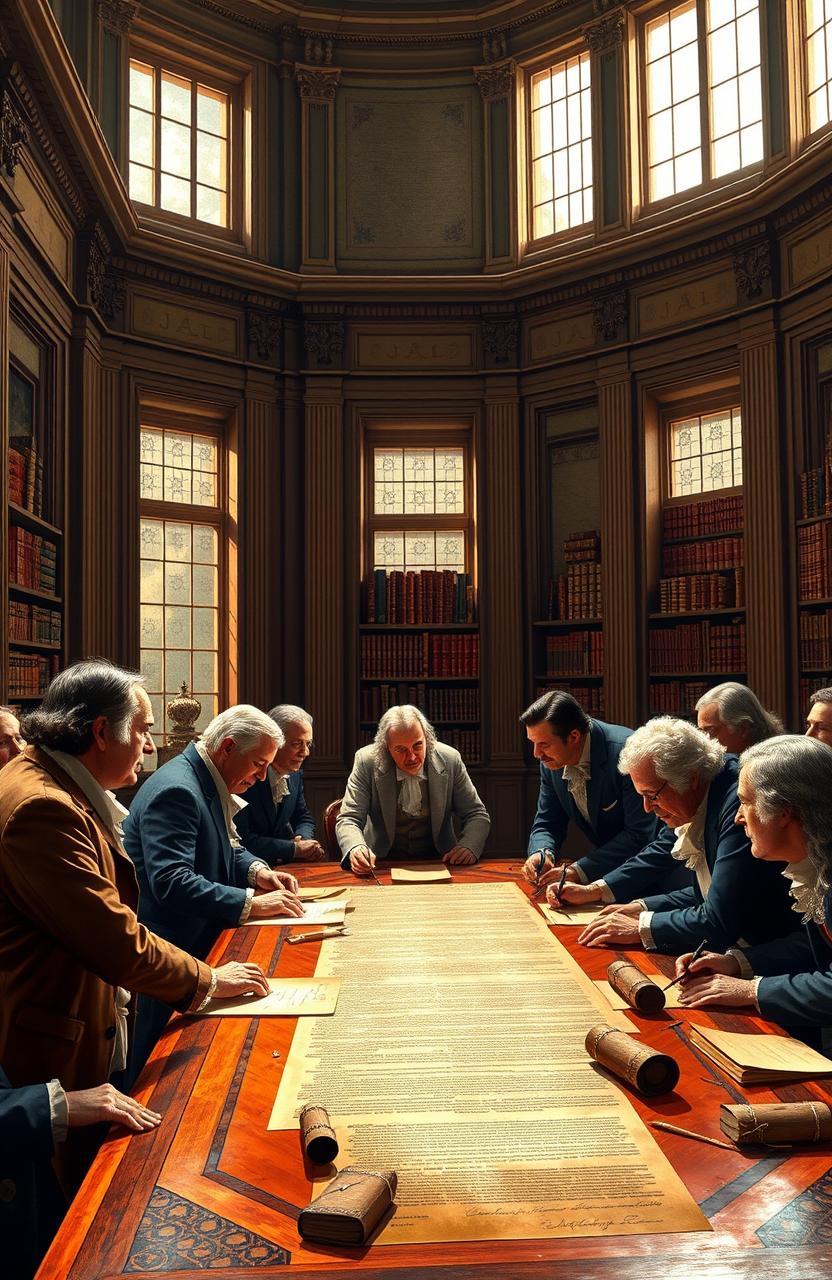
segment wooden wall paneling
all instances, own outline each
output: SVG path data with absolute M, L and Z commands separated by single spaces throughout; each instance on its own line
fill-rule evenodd
M 109 469 L 106 433 L 116 425 L 103 422 L 101 335 L 89 312 L 76 313 L 70 344 L 70 405 L 68 431 L 69 486 L 73 496 L 72 513 L 74 528 L 69 569 L 73 590 L 72 608 L 66 619 L 68 652 L 71 659 L 94 655 L 117 658 L 112 648 L 111 617 L 113 611 L 113 593 L 118 589 L 120 566 L 113 564 L 113 551 L 123 513 L 120 488 L 123 479 Z
M 324 803 L 342 793 L 345 776 L 345 687 L 354 683 L 355 672 L 347 667 L 345 651 L 345 591 L 357 591 L 357 574 L 346 584 L 344 570 L 344 516 L 345 460 L 343 444 L 344 408 L 341 378 L 313 377 L 307 377 L 305 400 L 304 521 L 305 562 L 303 568 L 304 598 L 305 667 L 304 698 L 315 719 L 315 753 L 306 771 L 311 810 L 318 816 Z
M 285 376 L 282 389 L 282 410 L 281 453 L 279 463 L 280 509 L 272 523 L 272 536 L 278 540 L 276 551 L 280 561 L 283 581 L 280 595 L 281 605 L 276 623 L 281 638 L 278 674 L 280 699 L 305 705 L 305 612 L 303 603 L 308 585 L 305 572 L 304 509 L 304 411 L 301 380 L 293 376 Z M 317 709 L 309 705 L 308 709 L 315 718 Z
M 485 394 L 485 510 L 483 517 L 486 575 L 480 586 L 480 618 L 484 661 L 481 672 L 483 730 L 488 743 L 488 758 L 491 770 L 500 770 L 501 778 L 489 781 L 488 791 L 492 821 L 489 853 L 515 852 L 518 834 L 526 822 L 522 778 L 524 763 L 522 751 L 523 737 L 517 718 L 525 705 L 523 674 L 527 610 L 518 560 L 524 542 L 521 515 L 521 451 L 520 406 L 516 377 L 488 377 Z M 518 771 L 515 779 L 504 777 L 506 771 Z
M 765 705 L 784 717 L 788 704 L 786 662 L 789 650 L 785 584 L 789 532 L 787 528 L 781 436 L 782 399 L 778 363 L 780 343 L 772 312 L 766 311 L 749 317 L 741 324 L 740 367 L 743 423 L 743 466 L 747 599 L 747 656 L 749 685 Z
M 280 533 L 280 423 L 274 375 L 266 371 L 248 370 L 246 382 L 244 411 L 238 437 L 238 560 L 239 572 L 237 601 L 239 678 L 237 699 L 267 709 L 283 697 L 281 674 L 281 615 L 286 611 L 285 582 Z
M 605 649 L 605 698 L 606 716 L 609 721 L 634 726 L 638 724 L 640 694 L 644 676 L 643 609 L 642 584 L 637 561 L 639 517 L 636 501 L 636 436 L 633 419 L 633 390 L 627 357 L 625 352 L 600 360 L 598 375 L 600 454 L 602 579 Z

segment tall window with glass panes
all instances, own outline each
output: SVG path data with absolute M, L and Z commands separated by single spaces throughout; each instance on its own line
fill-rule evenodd
M 479 636 L 475 590 L 475 523 L 472 442 L 468 432 L 367 429 L 364 449 L 363 596 L 359 646 L 359 706 L 362 740 L 371 740 L 380 715 L 391 705 L 416 704 L 434 725 L 441 740 L 459 749 L 470 763 L 481 758 Z

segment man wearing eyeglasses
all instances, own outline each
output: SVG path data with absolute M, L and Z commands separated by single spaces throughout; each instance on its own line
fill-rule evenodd
M 282 730 L 286 742 L 278 750 L 264 780 L 258 780 L 243 796 L 247 806 L 236 817 L 236 826 L 247 849 L 273 866 L 294 861 L 319 862 L 327 857 L 315 835 L 313 818 L 305 803 L 302 768 L 313 747 L 313 723 L 311 715 L 300 707 L 290 704 L 278 704 L 268 714 Z
M 726 754 L 721 744 L 686 721 L 669 717 L 657 717 L 632 734 L 621 751 L 617 768 L 630 779 L 645 809 L 664 824 L 659 836 L 637 854 L 591 885 L 563 884 L 559 901 L 566 903 L 601 901 L 610 904 L 596 921 L 587 926 L 578 940 L 589 946 L 644 945 L 646 949 L 676 954 L 693 948 L 706 938 L 709 950 L 725 950 L 742 939 L 755 945 L 788 933 L 790 905 L 779 866 L 754 859 L 745 830 L 736 824 L 738 767 L 736 756 Z M 667 877 L 682 865 L 690 875 L 689 885 L 667 891 Z M 557 888 L 548 890 L 550 901 L 557 901 Z

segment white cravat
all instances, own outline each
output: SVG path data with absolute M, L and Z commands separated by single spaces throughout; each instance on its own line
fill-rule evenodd
M 802 924 L 811 921 L 818 925 L 825 925 L 824 901 L 825 895 L 818 885 L 819 874 L 818 868 L 809 856 L 799 862 L 787 865 L 781 873 L 791 882 L 789 892 L 796 906 L 796 910 L 802 914 Z
M 271 792 L 273 803 L 277 806 L 281 803 L 284 798 L 289 795 L 289 787 L 287 777 L 279 773 L 271 766 L 269 766 L 268 773 Z
M 396 767 L 397 780 L 401 783 L 399 802 L 402 812 L 413 817 L 419 817 L 422 813 L 422 803 L 421 782 L 425 780 L 424 766 L 417 775 L 407 773 Z
M 202 741 L 198 741 L 194 744 L 198 753 L 208 769 L 214 783 L 222 808 L 229 840 L 233 848 L 242 848 L 242 842 L 234 824 L 234 817 L 248 804 L 242 798 L 229 792 L 227 785 L 215 765 Z
M 590 757 L 591 743 L 591 736 L 589 732 L 585 735 L 581 758 L 576 764 L 564 766 L 562 774 L 564 780 L 577 808 L 585 820 L 589 822 L 589 815 L 587 797 L 587 783 L 591 775 Z
M 704 832 L 708 793 L 707 789 L 694 816 L 688 823 L 682 824 L 674 829 L 677 839 L 671 850 L 672 856 L 694 872 L 703 898 L 707 897 L 711 882 L 711 872 L 708 866 L 704 842 Z

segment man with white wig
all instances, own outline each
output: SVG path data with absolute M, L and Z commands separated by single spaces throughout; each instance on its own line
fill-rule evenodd
M 342 855 L 342 865 L 360 876 L 371 875 L 377 857 L 428 859 L 438 857 L 452 865 L 474 864 L 481 856 L 491 822 L 458 751 L 437 741 L 435 731 L 418 708 L 408 705 L 390 707 L 381 718 L 374 742 L 357 751 L 335 830 Z
M 687 722 L 673 717 L 656 717 L 632 734 L 622 749 L 618 768 L 628 774 L 646 809 L 658 817 L 664 828 L 653 842 L 592 886 L 563 885 L 562 901 L 603 901 L 616 903 L 585 929 L 579 940 L 588 946 L 644 944 L 645 948 L 670 953 L 686 951 L 705 939 L 712 949 L 723 949 L 742 939 L 753 944 L 781 936 L 790 930 L 789 908 L 783 880 L 776 868 L 754 861 L 746 833 L 736 824 L 738 763 L 717 742 Z M 688 868 L 692 878 L 689 886 L 664 892 L 664 879 L 680 862 Z
M 139 919 L 160 936 L 201 958 L 207 955 L 222 930 L 267 916 L 303 914 L 294 876 L 273 869 L 244 848 L 232 820 L 242 803 L 238 795 L 264 776 L 284 735 L 273 720 L 254 706 L 240 704 L 223 711 L 207 725 L 200 741 L 193 743 L 149 778 L 140 790 L 124 823 L 124 844 L 135 865 L 140 890 Z M 138 1070 L 157 1038 L 171 1010 L 155 1001 L 140 1000 L 130 1071 Z

